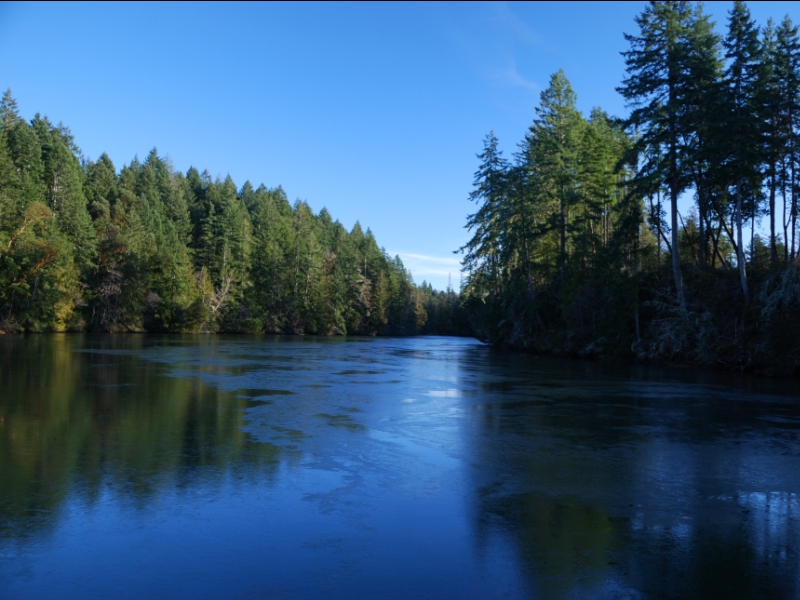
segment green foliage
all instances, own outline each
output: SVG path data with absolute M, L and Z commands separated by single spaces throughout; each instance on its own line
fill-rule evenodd
M 575 107 L 576 96 L 562 70 L 557 72 L 541 96 L 541 104 L 513 165 L 500 161 L 495 136 L 488 136 L 472 198 L 483 203 L 467 225 L 478 231 L 464 261 L 467 277 L 463 303 L 476 335 L 491 342 L 525 348 L 575 348 L 578 352 L 592 345 L 594 333 L 614 328 L 604 321 L 616 322 L 608 308 L 621 295 L 627 307 L 635 293 L 630 274 L 637 268 L 642 246 L 639 242 L 642 208 L 640 200 L 625 193 L 626 168 L 619 166 L 631 144 L 621 125 L 597 109 L 587 121 Z M 624 277 L 608 278 L 611 273 L 623 271 Z
M 358 223 L 349 233 L 323 209 L 317 215 L 305 201 L 290 204 L 282 189 L 254 188 L 248 181 L 239 191 L 231 178 L 213 180 L 208 173 L 192 168 L 184 175 L 175 171 L 170 160 L 153 149 L 143 162 L 136 158 L 118 172 L 106 153 L 94 161 L 83 161 L 68 129 L 38 115 L 29 124 L 19 117 L 16 101 L 8 90 L 0 103 L 0 331 L 58 331 L 62 330 L 187 332 L 196 331 L 234 331 L 303 334 L 413 334 L 424 330 L 426 319 L 422 296 L 398 258 L 389 258 L 368 229 L 365 234 Z
M 798 299 L 797 271 L 798 111 L 800 104 L 800 38 L 788 17 L 778 27 L 770 21 L 761 36 L 743 2 L 735 2 L 729 14 L 727 35 L 722 40 L 700 3 L 651 1 L 637 19 L 638 34 L 624 36 L 631 46 L 625 56 L 627 73 L 619 89 L 633 110 L 624 122 L 595 109 L 587 120 L 576 110 L 574 93 L 562 70 L 552 76 L 513 165 L 503 161 L 494 134 L 487 136 L 471 197 L 479 209 L 466 220 L 473 237 L 462 249 L 466 283 L 457 312 L 479 338 L 500 346 L 572 356 L 596 356 L 648 361 L 667 360 L 720 368 L 750 369 L 771 374 L 796 373 L 800 367 L 800 334 L 796 330 Z M 445 297 L 430 298 L 428 314 L 433 328 L 457 329 Z M 692 192 L 695 204 L 685 216 L 678 211 L 678 195 Z M 755 235 L 756 219 L 769 216 L 769 236 Z M 745 248 L 744 225 L 752 227 L 749 248 Z

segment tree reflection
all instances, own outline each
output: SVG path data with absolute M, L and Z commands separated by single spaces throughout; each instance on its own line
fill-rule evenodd
M 463 376 L 482 391 L 470 405 L 473 428 L 469 433 L 474 471 L 474 532 L 481 554 L 493 543 L 509 547 L 534 597 L 796 598 L 800 576 L 800 498 L 797 494 L 796 459 L 788 452 L 797 450 L 798 407 L 783 397 L 755 396 L 732 387 L 702 388 L 629 370 L 626 377 L 619 368 L 500 354 L 487 356 L 487 366 L 469 360 Z
M 274 471 L 280 458 L 279 448 L 267 443 L 253 443 L 242 430 L 243 412 L 248 400 L 203 383 L 198 377 L 168 377 L 168 366 L 139 358 L 142 352 L 159 340 L 143 336 L 85 336 L 53 335 L 28 337 L 7 336 L 0 340 L 0 485 L 0 537 L 24 538 L 56 523 L 59 510 L 69 494 L 78 494 L 91 504 L 106 490 L 132 499 L 141 507 L 161 489 L 219 482 L 232 473 L 240 477 Z

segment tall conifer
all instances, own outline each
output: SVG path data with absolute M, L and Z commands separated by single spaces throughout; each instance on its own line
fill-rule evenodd
M 776 31 L 775 60 L 774 66 L 780 106 L 783 148 L 779 178 L 783 202 L 782 220 L 784 235 L 785 260 L 794 259 L 796 251 L 795 239 L 797 224 L 798 203 L 797 192 L 798 181 L 797 177 L 798 157 L 798 113 L 800 109 L 800 39 L 798 35 L 798 27 L 793 25 L 787 14 Z
M 493 131 L 485 137 L 483 152 L 477 156 L 482 161 L 474 179 L 474 188 L 468 197 L 478 205 L 477 211 L 468 217 L 466 227 L 469 231 L 473 231 L 472 238 L 459 250 L 465 253 L 463 261 L 464 267 L 470 274 L 470 278 L 485 281 L 492 295 L 497 295 L 499 278 L 499 239 L 502 201 L 505 193 L 507 163 L 498 147 L 498 140 Z
M 649 149 L 661 159 L 655 164 L 657 176 L 668 187 L 670 196 L 670 222 L 672 233 L 672 261 L 674 281 L 679 302 L 684 305 L 682 277 L 678 251 L 678 198 L 686 184 L 682 135 L 686 127 L 684 111 L 692 85 L 689 76 L 689 60 L 691 49 L 689 34 L 692 18 L 692 11 L 689 2 L 651 2 L 635 20 L 640 30 L 638 35 L 624 34 L 630 45 L 630 50 L 623 52 L 626 64 L 627 76 L 618 90 L 633 108 L 629 121 L 639 132 L 637 147 L 642 153 Z
M 726 125 L 727 138 L 721 141 L 730 150 L 727 163 L 734 190 L 737 255 L 737 260 L 743 293 L 748 297 L 748 285 L 746 273 L 743 237 L 743 224 L 746 195 L 751 213 L 755 218 L 760 190 L 760 167 L 763 154 L 762 141 L 764 129 L 761 120 L 764 112 L 760 103 L 763 99 L 764 72 L 762 62 L 762 48 L 758 38 L 758 30 L 745 3 L 737 0 L 729 13 L 728 30 L 724 43 L 727 66 L 725 73 Z

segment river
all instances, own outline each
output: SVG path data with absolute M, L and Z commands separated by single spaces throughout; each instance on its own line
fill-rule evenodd
M 800 597 L 800 385 L 742 376 L 552 359 L 493 350 L 473 340 L 437 337 L 395 338 L 269 338 L 250 336 L 41 335 L 0 337 L 0 599 L 145 598 L 795 598 Z

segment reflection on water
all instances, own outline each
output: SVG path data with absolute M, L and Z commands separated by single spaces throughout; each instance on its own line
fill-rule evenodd
M 800 592 L 800 456 L 798 395 L 792 382 L 554 360 L 496 352 L 470 340 L 439 338 L 391 339 L 291 339 L 225 336 L 80 336 L 0 337 L 0 598 L 176 597 L 595 598 L 796 598 Z
M 216 478 L 230 468 L 246 469 L 263 476 L 276 468 L 279 450 L 271 445 L 246 444 L 246 434 L 242 431 L 244 400 L 202 383 L 199 379 L 163 377 L 167 370 L 158 363 L 134 359 L 144 350 L 144 336 L 117 337 L 107 336 L 90 340 L 61 335 L 3 339 L 0 348 L 0 385 L 2 392 L 0 411 L 0 535 L 7 540 L 41 535 L 41 528 L 57 526 L 59 509 L 72 494 L 91 504 L 109 488 L 139 504 L 145 504 L 163 488 L 180 488 Z

